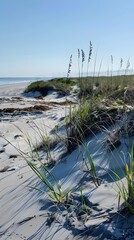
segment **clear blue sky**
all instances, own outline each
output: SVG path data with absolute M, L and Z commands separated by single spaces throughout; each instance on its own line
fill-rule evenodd
M 88 56 L 89 42 L 92 41 L 93 47 L 93 55 L 90 70 L 93 70 L 95 58 L 95 54 L 97 54 L 96 72 L 102 58 L 103 58 L 102 70 L 107 70 L 108 66 L 110 67 L 110 56 L 113 55 L 114 62 L 113 65 L 114 70 L 119 68 L 120 57 L 124 59 L 124 68 L 129 57 L 132 68 L 134 65 L 134 0 L 0 0 L 0 76 L 58 76 L 66 75 L 70 55 L 73 54 L 73 62 L 72 73 L 78 73 L 77 62 L 77 49 L 79 48 L 84 50 Z

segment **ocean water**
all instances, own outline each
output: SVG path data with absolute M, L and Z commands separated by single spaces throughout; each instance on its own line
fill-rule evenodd
M 0 78 L 0 85 L 13 84 L 18 83 L 22 83 L 26 82 L 25 83 L 29 82 L 30 83 L 36 81 L 43 80 L 47 81 L 45 80 L 49 80 L 52 78 L 48 77 L 7 77 L 9 78 L 3 77 L 5 78 Z

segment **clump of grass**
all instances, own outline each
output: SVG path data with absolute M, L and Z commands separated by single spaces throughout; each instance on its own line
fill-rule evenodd
M 85 139 L 90 135 L 94 134 L 101 130 L 103 127 L 107 127 L 111 125 L 116 121 L 115 117 L 118 113 L 118 110 L 119 106 L 115 101 L 115 103 L 107 99 L 104 101 L 100 98 L 93 98 L 92 101 L 82 98 L 79 105 L 74 107 L 75 106 L 70 105 L 70 110 L 68 116 L 66 116 L 65 120 L 66 130 L 68 151 L 72 151 L 73 147 L 78 146 L 81 141 L 81 140 Z
M 71 190 L 69 190 L 65 192 L 62 189 L 61 184 L 59 184 L 57 180 L 56 180 L 54 176 L 48 169 L 45 165 L 41 163 L 41 167 L 43 168 L 43 172 L 42 173 L 41 169 L 38 169 L 35 164 L 31 161 L 27 160 L 27 162 L 30 167 L 34 172 L 41 180 L 45 185 L 46 186 L 48 187 L 49 191 L 48 195 L 51 201 L 58 204 L 62 204 L 69 201 L 71 192 Z M 33 186 L 33 188 L 42 192 L 43 192 L 43 190 L 38 188 L 34 188 Z M 55 184 L 55 188 L 54 186 Z M 48 180 L 49 179 L 51 180 Z
M 127 208 L 133 215 L 134 213 L 134 157 L 133 146 L 132 146 L 130 154 L 130 157 L 129 164 L 126 163 L 125 166 L 125 171 L 122 170 L 122 171 L 124 175 L 125 180 L 123 181 L 119 174 L 114 170 L 112 172 L 114 175 L 117 181 L 117 182 L 115 181 L 117 187 L 118 195 L 118 205 L 120 205 L 120 202 L 121 198 L 123 199 L 124 203 L 121 207 L 121 210 L 125 208 Z M 126 183 L 125 181 L 126 179 Z
M 82 104 L 81 104 L 77 107 L 73 107 L 73 109 L 71 105 L 70 106 L 70 110 L 68 116 L 66 116 L 65 121 L 66 128 L 67 140 L 67 148 L 69 152 L 71 151 L 73 147 L 79 145 L 79 143 L 81 140 L 81 128 L 86 135 L 86 132 L 85 132 L 87 128 L 86 123 L 88 122 L 88 118 L 93 109 L 93 105 L 89 102 L 82 102 L 81 100 Z

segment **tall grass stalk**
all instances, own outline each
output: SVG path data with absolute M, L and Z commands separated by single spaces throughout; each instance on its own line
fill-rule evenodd
M 87 65 L 87 77 L 89 73 L 89 67 L 91 59 L 93 47 L 92 44 L 91 40 L 90 42 L 89 51 Z
M 71 70 L 72 64 L 72 53 L 70 57 L 69 64 L 67 74 L 67 76 L 66 83 L 70 83 L 70 77 L 69 79 Z
M 80 49 L 78 47 L 78 74 L 79 80 L 81 76 L 80 65 Z
M 111 88 L 113 85 L 113 56 L 111 54 Z
M 119 71 L 121 72 L 123 64 L 123 58 L 121 58 L 120 61 Z M 122 75 L 121 73 L 120 75 Z
M 81 49 L 81 79 L 83 76 L 83 68 L 85 60 L 85 53 L 83 49 Z

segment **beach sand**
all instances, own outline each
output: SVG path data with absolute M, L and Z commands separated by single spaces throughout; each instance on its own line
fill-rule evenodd
M 129 161 L 125 139 L 121 139 L 121 144 L 119 148 L 119 152 L 125 151 L 122 157 L 116 152 L 109 154 L 109 159 L 102 144 L 108 136 L 106 131 L 100 132 L 88 139 L 86 143 L 89 147 L 92 156 L 97 167 L 97 173 L 101 181 L 101 185 L 96 187 L 90 174 L 85 167 L 83 162 L 83 158 L 88 158 L 83 145 L 80 152 L 77 148 L 70 153 L 66 154 L 66 146 L 62 140 L 66 134 L 64 126 L 60 128 L 59 137 L 56 144 L 51 148 L 51 157 L 56 163 L 50 170 L 65 191 L 72 188 L 72 196 L 70 206 L 66 207 L 62 204 L 58 206 L 49 200 L 47 187 L 41 181 L 34 173 L 28 165 L 26 161 L 30 157 L 31 147 L 42 145 L 42 135 L 52 138 L 56 137 L 52 131 L 56 125 L 62 123 L 67 113 L 68 109 L 64 104 L 66 100 L 66 97 L 58 98 L 55 93 L 50 93 L 48 97 L 40 98 L 27 97 L 22 94 L 27 84 L 22 84 L 8 85 L 0 87 L 0 111 L 1 116 L 0 123 L 0 239 L 4 240 L 7 239 L 18 240 L 22 239 L 33 240 L 40 240 L 88 239 L 126 239 L 132 240 L 134 235 L 132 221 L 128 222 L 128 215 L 122 218 L 118 212 L 118 193 L 117 182 L 113 181 L 109 176 L 113 168 L 118 172 L 124 168 L 124 162 Z M 47 164 L 48 161 L 46 152 L 41 149 L 38 154 L 35 152 L 34 160 L 41 158 Z M 83 214 L 79 214 L 79 210 L 82 209 L 80 189 L 80 185 L 82 189 L 82 193 L 85 198 L 87 209 Z M 42 190 L 42 192 L 32 189 L 36 187 Z M 69 101 L 75 101 L 69 95 Z M 118 127 L 114 126 L 111 130 L 112 131 Z M 110 157 L 113 160 L 109 161 Z M 123 178 L 124 183 L 126 178 Z

